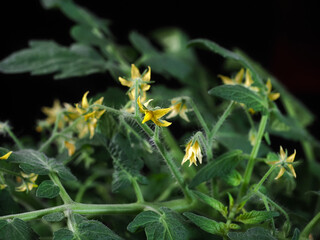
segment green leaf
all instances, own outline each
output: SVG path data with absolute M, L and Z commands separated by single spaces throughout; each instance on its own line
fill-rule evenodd
M 12 221 L 11 219 L 5 220 L 0 220 L 0 239 L 7 240 L 33 240 L 38 239 L 38 237 L 36 233 L 29 227 L 27 223 L 20 219 L 16 218 L 15 217 Z
M 202 201 L 218 211 L 225 217 L 226 217 L 228 213 L 228 209 L 224 204 L 217 200 L 203 193 L 197 191 L 193 191 L 194 194 Z
M 47 198 L 51 199 L 54 198 L 59 195 L 60 190 L 58 186 L 54 184 L 54 182 L 50 180 L 44 180 L 39 186 L 36 192 L 36 196 L 42 198 Z
M 77 42 L 82 43 L 87 45 L 91 45 L 101 47 L 106 47 L 109 43 L 103 35 L 96 30 L 90 27 L 83 25 L 77 25 L 71 28 L 71 35 Z
M 73 232 L 67 229 L 59 229 L 58 231 L 54 232 L 53 240 L 71 240 L 75 239 L 72 237 L 74 237 Z
M 134 31 L 129 34 L 129 39 L 133 46 L 140 52 L 147 55 L 150 54 L 155 54 L 157 53 L 157 49 L 153 46 L 149 40 L 142 35 L 135 31 Z
M 129 139 L 122 135 L 124 134 L 119 133 L 114 136 L 110 142 L 109 146 L 107 148 L 113 160 L 114 168 L 113 178 L 112 185 L 112 191 L 116 192 L 130 185 L 133 178 L 137 179 L 139 183 L 146 184 L 148 179 L 139 173 L 143 166 L 143 162 L 141 158 L 140 159 L 141 154 L 139 146 L 136 147 L 130 143 Z
M 258 240 L 256 239 L 263 240 L 277 240 L 271 235 L 270 231 L 260 227 L 254 227 L 256 228 L 251 228 L 249 229 L 245 232 L 230 232 L 228 233 L 228 237 L 232 240 Z
M 13 214 L 20 213 L 21 211 L 19 204 L 15 201 L 13 199 L 8 189 L 4 189 L 0 191 L 0 216 L 3 216 Z
M 7 73 L 21 73 L 30 72 L 35 75 L 46 74 L 55 74 L 53 78 L 58 79 L 80 76 L 85 76 L 93 73 L 104 72 L 107 68 L 105 60 L 92 48 L 88 46 L 77 44 L 72 45 L 70 48 L 64 47 L 52 41 L 30 41 L 29 44 L 30 48 L 24 49 L 11 54 L 0 62 L 0 72 Z
M 209 163 L 198 171 L 196 175 L 193 179 L 189 185 L 191 188 L 196 186 L 205 181 L 207 181 L 215 177 L 222 177 L 231 172 L 237 165 L 240 161 L 241 159 L 240 154 L 243 152 L 239 150 L 234 150 L 229 152 L 228 152 L 219 156 L 218 158 L 213 161 Z
M 235 101 L 236 102 L 245 104 L 248 108 L 252 108 L 256 111 L 265 111 L 266 109 L 265 103 L 261 96 L 259 95 L 255 92 L 241 85 L 221 85 L 211 89 L 208 93 L 211 95 L 217 96 L 227 100 Z
M 70 172 L 70 170 L 61 163 L 52 158 L 48 158 L 45 154 L 31 149 L 25 149 L 15 152 L 13 152 L 8 160 L 12 163 L 18 163 L 20 167 L 24 172 L 28 174 L 33 173 L 41 175 L 47 175 L 51 172 L 57 173 L 62 179 L 67 181 L 70 180 L 76 180 L 75 176 Z
M 147 211 L 139 213 L 134 219 L 127 227 L 128 231 L 133 232 L 137 231 L 140 228 L 144 228 L 148 240 L 185 240 L 189 239 L 187 230 L 184 222 L 181 216 L 175 212 L 167 208 L 162 207 L 160 212 Z
M 252 76 L 253 79 L 255 83 L 258 87 L 264 87 L 260 76 L 254 67 L 254 65 L 249 61 L 241 55 L 224 48 L 212 41 L 205 39 L 196 39 L 189 42 L 189 46 L 196 47 L 204 48 L 222 56 L 223 57 L 229 59 L 231 59 L 246 68 L 250 69 Z
M 59 222 L 64 219 L 65 215 L 61 212 L 56 212 L 54 213 L 53 213 L 43 216 L 42 219 L 48 222 Z
M 195 224 L 203 230 L 209 233 L 219 235 L 225 235 L 228 231 L 227 225 L 226 224 L 221 222 L 217 222 L 213 220 L 203 216 L 200 216 L 190 212 L 186 212 L 182 214 L 185 216 Z
M 241 183 L 243 179 L 241 174 L 237 171 L 234 168 L 230 173 L 223 177 L 223 180 L 227 182 L 226 183 L 230 185 L 236 187 L 234 186 L 239 186 Z
M 78 214 L 73 214 L 73 219 L 75 224 L 75 228 L 74 235 L 75 239 L 95 240 L 99 239 L 104 240 L 123 240 L 122 238 L 117 235 L 105 225 L 102 223 L 98 221 L 94 220 L 89 220 L 82 216 Z
M 241 222 L 245 224 L 255 224 L 260 223 L 269 219 L 279 216 L 279 214 L 278 212 L 270 211 L 258 211 L 252 210 L 254 211 L 247 212 L 240 215 L 236 218 L 236 221 Z

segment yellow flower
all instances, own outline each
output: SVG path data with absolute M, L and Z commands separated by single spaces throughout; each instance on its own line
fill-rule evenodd
M 46 121 L 51 125 L 53 125 L 55 122 L 58 115 L 63 109 L 61 105 L 59 100 L 55 99 L 53 104 L 52 108 L 48 107 L 42 107 L 42 112 L 46 115 L 47 115 Z M 58 124 L 62 124 L 62 122 Z
M 22 184 L 18 187 L 15 188 L 15 189 L 17 192 L 30 191 L 35 187 L 39 187 L 38 186 L 35 182 L 37 180 L 38 176 L 38 175 L 34 173 L 28 174 L 26 174 L 22 172 L 21 173 L 22 178 L 18 177 L 17 178 L 17 182 L 22 182 Z
M 287 154 L 283 149 L 281 145 L 280 148 L 280 153 L 279 155 L 280 159 L 276 161 L 267 162 L 272 165 L 278 165 L 280 168 L 280 170 L 278 174 L 275 179 L 277 180 L 278 179 L 283 176 L 284 172 L 286 171 L 285 167 L 288 167 L 290 170 L 293 176 L 296 178 L 296 174 L 294 168 L 292 164 L 295 158 L 296 154 L 296 150 L 293 151 L 295 152 L 288 157 L 287 158 Z
M 0 184 L 0 190 L 2 190 L 8 186 L 5 184 Z
M 121 84 L 130 88 L 134 86 L 135 81 L 140 80 L 142 80 L 142 82 L 140 85 L 140 89 L 143 91 L 147 91 L 149 90 L 151 86 L 146 83 L 149 82 L 150 82 L 151 76 L 151 69 L 152 68 L 148 67 L 148 71 L 141 77 L 141 75 L 139 70 L 133 63 L 131 66 L 131 79 L 129 80 L 127 80 L 121 77 L 118 78 Z
M 90 105 L 88 101 L 87 96 L 89 92 L 88 90 L 83 96 L 82 99 L 81 106 L 78 104 L 76 104 L 76 108 L 79 114 L 80 113 L 82 115 L 87 113 L 89 109 Z M 97 104 L 100 105 L 102 104 L 104 98 L 102 96 L 101 98 L 94 102 L 93 105 Z M 92 107 L 93 111 L 98 111 L 99 109 L 99 107 Z M 100 110 L 103 112 L 105 112 L 105 110 Z
M 254 82 L 253 80 L 249 69 L 246 70 L 245 83 L 243 85 L 251 90 L 255 92 L 259 92 L 259 88 L 257 87 L 252 86 L 252 85 Z
M 197 140 L 193 141 L 194 140 L 190 140 L 186 146 L 185 153 L 184 157 L 181 164 L 182 166 L 188 159 L 190 162 L 189 167 L 193 164 L 195 164 L 197 167 L 197 158 L 201 165 L 202 163 L 202 155 L 200 146 Z
M 74 143 L 69 141 L 65 141 L 64 143 L 66 148 L 67 148 L 68 152 L 68 155 L 71 156 L 75 153 L 76 149 L 75 145 Z
M 9 152 L 4 155 L 0 157 L 0 160 L 7 160 L 10 156 L 12 153 L 12 151 Z
M 178 98 L 175 99 L 172 99 L 171 102 L 172 105 L 171 106 L 172 109 L 170 114 L 167 117 L 167 119 L 172 118 L 178 115 L 183 119 L 189 122 L 188 116 L 186 114 L 187 110 L 188 112 L 186 104 L 183 102 L 185 101 Z
M 150 120 L 154 122 L 157 125 L 163 127 L 167 127 L 173 123 L 169 122 L 161 119 L 159 119 L 171 111 L 171 108 L 157 109 L 152 110 L 147 107 L 150 102 L 152 99 L 148 101 L 145 104 L 141 104 L 140 97 L 140 95 L 137 100 L 138 105 L 141 112 L 145 114 L 144 118 L 142 122 L 143 124 L 148 121 Z
M 269 78 L 266 84 L 267 90 L 267 94 L 270 101 L 274 101 L 278 99 L 280 97 L 280 93 L 273 93 L 271 92 L 272 88 L 272 84 L 270 79 Z
M 244 74 L 244 70 L 242 67 L 240 70 L 233 79 L 229 77 L 221 75 L 218 75 L 218 77 L 222 80 L 224 84 L 228 85 L 232 85 L 241 84 L 243 79 Z

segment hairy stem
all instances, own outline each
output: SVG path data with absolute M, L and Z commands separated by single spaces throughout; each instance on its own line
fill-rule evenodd
M 60 180 L 56 173 L 50 173 L 49 176 L 52 181 L 59 187 L 60 191 L 60 196 L 65 204 L 69 204 L 73 202 L 73 201 L 69 195 L 66 191 L 61 182 L 60 181 Z
M 309 239 L 308 237 L 311 232 L 315 226 L 316 227 L 320 222 L 320 211 L 319 213 L 315 215 L 313 219 L 311 219 L 311 220 L 305 227 L 302 231 L 300 235 L 299 240 L 304 240 Z

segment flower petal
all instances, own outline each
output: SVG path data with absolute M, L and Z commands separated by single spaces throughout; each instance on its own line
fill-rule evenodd
M 171 125 L 173 123 L 163 120 L 161 120 L 153 118 L 154 119 L 151 119 L 155 124 L 161 127 L 167 127 Z
M 281 160 L 284 160 L 286 158 L 286 154 L 283 149 L 281 145 L 280 147 L 280 154 Z
M 152 111 L 146 111 L 145 114 L 144 118 L 142 122 L 143 123 L 144 123 L 152 119 L 154 116 Z
M 150 81 L 151 77 L 151 69 L 148 65 L 148 70 L 144 75 L 142 78 L 142 81 Z
M 284 175 L 285 169 L 284 167 L 281 167 L 279 172 L 276 178 L 274 179 L 277 180 L 281 177 L 282 177 L 283 173 Z
M 165 108 L 163 109 L 158 109 L 153 111 L 153 114 L 156 119 L 158 119 L 170 112 L 172 109 L 173 108 Z
M 118 80 L 120 81 L 121 85 L 128 87 L 132 87 L 133 85 L 133 81 L 129 81 L 121 77 L 119 77 Z
M 268 94 L 268 96 L 269 100 L 273 101 L 277 100 L 280 96 L 280 93 L 272 93 Z
M 293 154 L 291 154 L 288 158 L 287 156 L 286 162 L 291 162 L 291 164 L 294 160 L 296 155 L 296 151 L 295 149 Z
M 234 85 L 235 84 L 233 80 L 230 78 L 226 76 L 220 75 L 217 76 L 222 80 L 222 81 L 224 84 L 229 85 Z
M 4 155 L 0 157 L 0 160 L 5 160 L 9 158 L 12 153 L 12 151 L 9 152 Z
M 139 69 L 133 64 L 131 66 L 131 79 L 133 79 L 140 78 L 141 76 Z
M 82 98 L 82 102 L 81 107 L 84 108 L 88 108 L 89 106 L 88 99 L 87 101 L 87 96 L 89 92 L 88 90 L 83 96 Z
M 236 75 L 234 79 L 234 82 L 238 84 L 241 84 L 243 79 L 244 71 L 244 70 L 242 67 L 240 70 Z
M 288 164 L 288 166 L 292 173 L 294 177 L 295 179 L 296 177 L 296 173 L 292 164 Z

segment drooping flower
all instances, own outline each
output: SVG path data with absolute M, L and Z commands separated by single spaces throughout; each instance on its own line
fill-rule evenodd
M 272 84 L 270 79 L 269 78 L 266 84 L 267 90 L 267 95 L 270 101 L 274 101 L 278 99 L 280 97 L 280 93 L 277 92 L 275 93 L 270 92 L 272 91 Z
M 202 155 L 200 145 L 197 140 L 190 140 L 186 146 L 185 153 L 184 157 L 181 164 L 182 166 L 186 161 L 190 160 L 189 167 L 193 164 L 195 164 L 197 167 L 197 158 L 200 164 L 202 164 Z
M 152 109 L 148 107 L 148 104 L 153 100 L 151 99 L 143 104 L 142 104 L 140 100 L 140 95 L 137 100 L 138 105 L 141 112 L 145 114 L 144 118 L 142 122 L 143 124 L 148 121 L 150 120 L 154 122 L 157 125 L 163 127 L 167 127 L 173 123 L 161 119 L 161 117 L 162 117 L 171 111 L 171 108 L 167 108 L 161 109 L 162 108 L 156 109 Z
M 15 188 L 15 189 L 17 192 L 30 191 L 34 188 L 39 186 L 35 183 L 36 179 L 37 181 L 38 175 L 34 173 L 28 174 L 21 172 L 22 179 L 21 177 L 17 177 L 17 181 L 22 183 L 21 185 Z
M 76 147 L 74 143 L 70 141 L 65 141 L 64 144 L 68 151 L 68 155 L 71 156 L 75 153 L 76 149 Z
M 0 157 L 0 160 L 7 160 L 10 156 L 12 153 L 12 151 L 9 152 Z
M 171 100 L 171 112 L 167 117 L 167 119 L 172 118 L 178 115 L 183 119 L 188 122 L 189 122 L 188 115 L 187 117 L 186 113 L 188 110 L 184 100 L 180 98 L 175 98 Z
M 275 161 L 268 162 L 268 164 L 280 166 L 280 170 L 278 174 L 275 179 L 277 180 L 278 179 L 281 177 L 282 177 L 286 170 L 286 167 L 289 168 L 293 176 L 296 178 L 296 174 L 294 168 L 292 164 L 295 158 L 296 154 L 296 150 L 293 151 L 295 152 L 288 157 L 287 158 L 287 154 L 283 149 L 281 145 L 280 147 L 279 160 Z

